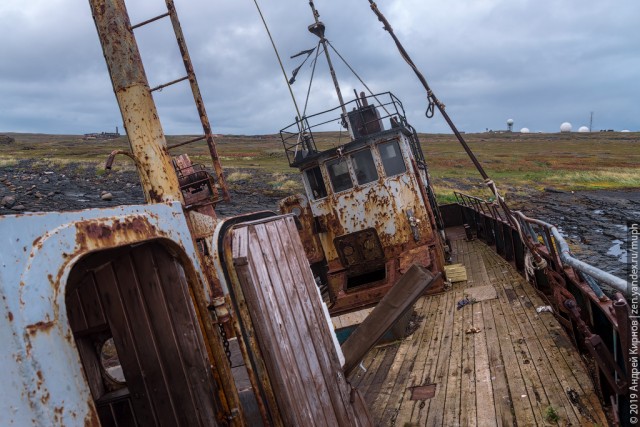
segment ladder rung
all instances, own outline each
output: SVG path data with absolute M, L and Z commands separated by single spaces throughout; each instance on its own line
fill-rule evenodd
M 162 89 L 169 86 L 185 80 L 189 79 L 189 75 L 183 77 L 172 81 L 165 84 L 159 85 L 149 90 L 152 92 Z
M 131 27 L 131 30 L 133 30 L 137 28 L 145 25 L 155 21 L 161 19 L 170 15 L 170 14 L 168 11 L 167 13 L 160 15 L 145 21 L 139 23 Z
M 167 149 L 171 149 L 186 145 L 192 143 L 206 139 L 206 135 L 204 135 L 193 139 L 182 142 L 167 146 Z

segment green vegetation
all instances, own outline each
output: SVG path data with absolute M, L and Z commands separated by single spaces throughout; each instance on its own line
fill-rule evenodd
M 506 197 L 520 191 L 541 190 L 548 187 L 564 190 L 615 189 L 640 187 L 640 133 L 598 132 L 594 133 L 548 134 L 490 133 L 466 134 L 465 138 L 488 173 Z M 53 168 L 71 164 L 101 164 L 113 149 L 129 149 L 126 137 L 106 141 L 94 140 L 85 141 L 78 135 L 7 134 L 15 139 L 14 143 L 0 145 L 0 166 L 10 165 L 22 159 L 37 159 Z M 277 134 L 256 136 L 223 136 L 215 139 L 223 167 L 227 169 L 229 183 L 246 180 L 247 169 L 258 168 L 272 175 L 271 186 L 274 190 L 301 191 L 301 185 L 296 170 L 289 167 Z M 455 201 L 453 192 L 457 190 L 487 198 L 489 193 L 465 152 L 452 135 L 420 135 L 438 200 L 443 203 Z M 207 147 L 203 141 L 174 150 L 178 153 L 187 152 L 194 163 L 211 164 Z M 319 149 L 327 149 L 345 142 L 345 133 L 329 132 L 314 135 Z M 133 169 L 133 162 L 124 156 L 119 156 L 114 166 L 116 170 Z M 194 136 L 168 136 L 168 143 L 172 144 L 189 139 Z
M 466 134 L 465 138 L 487 172 L 506 196 L 515 191 L 542 190 L 547 187 L 563 190 L 619 189 L 640 187 L 640 133 L 598 132 L 594 133 L 548 134 L 485 134 Z M 420 135 L 439 199 L 445 199 L 460 187 L 466 193 L 487 197 L 489 193 L 472 163 L 452 135 Z
M 545 421 L 552 423 L 557 423 L 560 419 L 560 418 L 557 412 L 552 406 L 548 406 L 546 410 L 545 411 L 544 417 Z

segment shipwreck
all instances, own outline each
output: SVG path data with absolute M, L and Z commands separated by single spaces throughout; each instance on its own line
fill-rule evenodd
M 130 145 L 129 151 L 113 151 L 105 166 L 110 169 L 120 154 L 132 158 L 139 173 L 147 204 L 68 212 L 31 213 L 1 217 L 0 308 L 4 389 L 0 415 L 1 425 L 203 426 L 536 425 L 559 421 L 567 425 L 629 425 L 631 365 L 626 355 L 633 345 L 626 282 L 574 258 L 556 227 L 510 210 L 476 158 L 472 157 L 496 199 L 490 202 L 460 193 L 456 204 L 437 205 L 421 144 L 398 99 L 392 93 L 358 94 L 345 103 L 333 71 L 339 103 L 335 109 L 312 115 L 302 115 L 280 133 L 289 164 L 299 170 L 307 193 L 282 200 L 280 213 L 266 211 L 219 219 L 214 207 L 229 198 L 224 173 L 173 0 L 165 0 L 167 13 L 132 25 L 123 0 L 89 0 Z M 153 88 L 149 86 L 134 35 L 136 28 L 169 18 L 184 61 L 186 76 Z M 167 146 L 152 92 L 188 80 L 202 125 L 202 137 Z M 349 133 L 348 141 L 340 147 L 318 151 L 313 133 L 328 120 L 339 121 Z M 432 115 L 436 108 L 454 125 L 373 1 L 372 7 L 426 88 Z M 198 165 L 176 149 L 199 140 L 207 142 L 212 164 Z M 330 63 L 324 25 L 311 1 L 315 21 L 308 29 L 318 37 Z M 413 313 L 418 320 L 408 334 L 404 327 Z M 458 139 L 473 157 L 461 134 L 453 127 Z M 537 306 L 549 306 L 552 312 L 535 312 Z M 602 283 L 614 290 L 607 295 L 601 289 Z

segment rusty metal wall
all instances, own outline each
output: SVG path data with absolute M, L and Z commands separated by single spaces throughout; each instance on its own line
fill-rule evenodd
M 374 144 L 395 139 L 401 146 L 407 172 L 396 176 L 386 177 L 379 158 L 374 151 L 374 159 L 379 179 L 369 184 L 356 186 L 352 189 L 334 194 L 329 187 L 329 194 L 326 198 L 309 201 L 314 216 L 319 217 L 320 226 L 328 231 L 319 234 L 328 263 L 339 258 L 333 243 L 335 237 L 369 228 L 376 229 L 387 258 L 397 256 L 402 252 L 432 240 L 433 235 L 427 210 L 421 196 L 417 177 L 411 172 L 412 164 L 409 154 L 411 152 L 407 138 L 399 131 L 393 138 L 388 135 L 374 140 Z M 414 231 L 407 215 L 407 211 L 412 211 L 420 241 L 414 239 Z M 326 170 L 321 168 L 325 184 L 330 182 Z M 321 164 L 326 159 L 320 159 Z
M 179 203 L 173 203 L 60 213 L 30 214 L 0 217 L 0 314 L 5 320 L 0 325 L 0 338 L 3 344 L 0 355 L 3 371 L 3 397 L 0 401 L 0 425 L 36 425 L 49 426 L 98 425 L 93 399 L 86 381 L 67 315 L 65 296 L 67 278 L 72 267 L 83 256 L 97 250 L 160 238 L 179 249 L 184 257 L 181 261 L 197 286 L 203 286 L 203 275 L 189 230 Z

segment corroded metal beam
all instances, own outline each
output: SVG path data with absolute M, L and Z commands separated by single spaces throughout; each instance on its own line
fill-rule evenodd
M 135 38 L 132 31 L 124 0 L 89 0 L 92 12 L 117 100 L 120 108 L 124 124 L 130 143 L 132 154 L 136 160 L 146 200 L 151 203 L 174 201 L 183 201 L 177 177 L 168 154 L 166 141 L 149 86 Z

